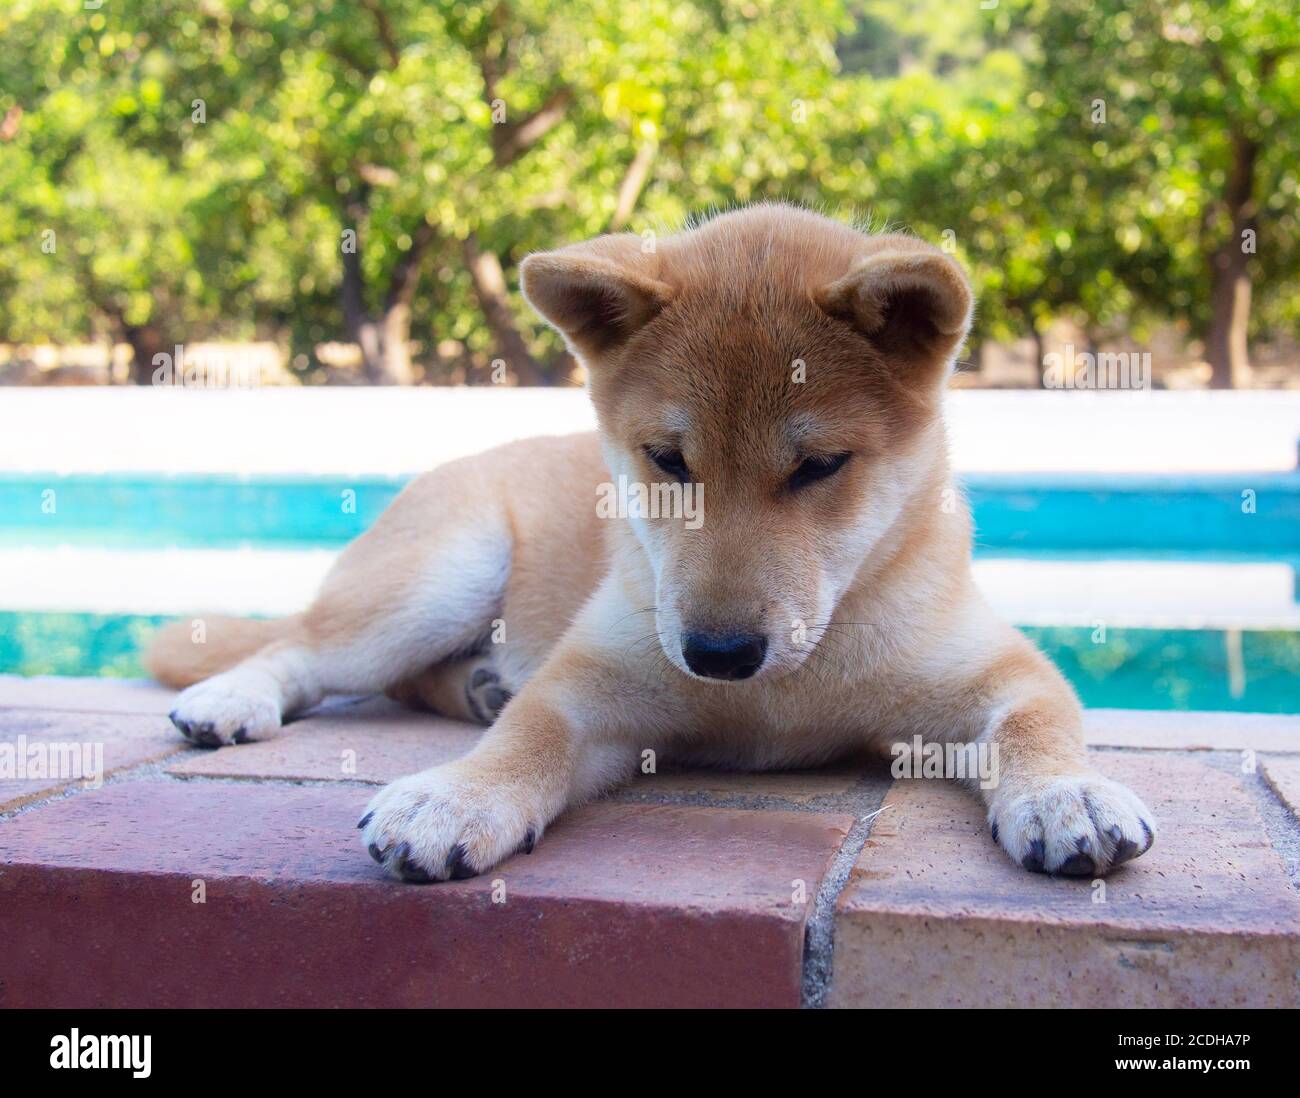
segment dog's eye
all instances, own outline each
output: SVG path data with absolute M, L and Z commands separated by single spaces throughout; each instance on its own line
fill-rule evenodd
M 851 456 L 849 452 L 839 454 L 809 457 L 802 462 L 791 476 L 788 483 L 791 490 L 798 490 L 812 483 L 831 476 L 844 466 Z
M 662 449 L 647 447 L 645 452 L 652 462 L 662 471 L 676 480 L 685 483 L 691 481 L 691 474 L 680 451 L 673 449 Z

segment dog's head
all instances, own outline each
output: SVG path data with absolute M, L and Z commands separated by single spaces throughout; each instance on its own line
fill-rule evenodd
M 633 234 L 612 235 L 524 260 L 523 290 L 534 308 L 559 331 L 586 369 L 611 472 L 627 500 L 626 513 L 655 571 L 658 636 L 666 654 L 679 668 L 701 678 L 738 679 L 796 669 L 823 635 L 845 590 L 945 457 L 937 419 L 941 389 L 968 328 L 973 300 L 961 268 L 940 250 L 905 235 L 866 235 L 808 211 L 768 204 L 720 216 L 680 235 L 648 243 Z

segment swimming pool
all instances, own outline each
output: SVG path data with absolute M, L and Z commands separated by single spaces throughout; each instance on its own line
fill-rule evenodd
M 976 514 L 976 577 L 994 603 L 1056 660 L 1089 706 L 1300 712 L 1300 473 L 1186 476 L 967 476 L 963 482 Z M 166 617 L 198 610 L 274 614 L 300 607 L 338 549 L 370 525 L 400 488 L 405 478 L 341 478 L 7 474 L 0 477 L 0 673 L 139 676 L 138 648 Z

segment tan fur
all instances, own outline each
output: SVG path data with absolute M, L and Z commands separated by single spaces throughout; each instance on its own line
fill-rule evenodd
M 197 616 L 165 624 L 152 639 L 143 661 L 148 672 L 162 684 L 178 689 L 192 685 L 227 669 L 273 642 L 290 634 L 297 624 L 297 618 L 272 620 L 237 618 L 225 616 Z
M 916 736 L 998 752 L 998 781 L 982 792 L 999 842 L 1026 867 L 1082 875 L 1101 873 L 1150 847 L 1155 825 L 1137 797 L 1091 771 L 1083 750 L 1079 705 L 1068 685 L 1026 639 L 994 616 L 970 579 L 970 517 L 951 484 L 939 406 L 946 377 L 968 326 L 973 301 L 961 269 L 938 249 L 903 235 L 872 237 L 790 206 L 761 206 L 717 218 L 647 250 L 635 235 L 605 237 L 525 261 L 524 292 L 586 365 L 600 435 L 531 440 L 448 465 L 414 481 L 338 562 L 312 607 L 280 628 L 269 645 L 256 632 L 202 656 L 188 655 L 183 631 L 163 633 L 149 659 L 168 682 L 225 668 L 182 694 L 172 719 L 192 738 L 217 745 L 264 734 L 329 692 L 385 689 L 407 701 L 471 717 L 491 698 L 514 695 L 477 748 L 462 760 L 400 780 L 377 795 L 364 821 L 365 843 L 393 876 L 422 881 L 479 872 L 534 841 L 563 809 L 632 776 L 644 750 L 672 760 L 757 768 L 814 764 L 869 747 L 885 751 Z M 648 485 L 670 479 L 654 459 L 677 452 L 704 493 L 702 518 L 598 518 L 597 492 L 620 476 Z M 692 672 L 686 653 L 698 639 L 759 638 L 766 646 L 753 677 L 727 683 Z M 851 454 L 832 476 L 794 488 L 790 478 L 806 459 Z

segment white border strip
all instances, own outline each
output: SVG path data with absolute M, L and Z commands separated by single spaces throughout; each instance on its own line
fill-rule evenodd
M 272 388 L 250 391 L 171 390 L 133 387 L 101 388 L 4 389 L 0 396 L 0 471 L 63 473 L 219 473 L 241 475 L 405 475 L 512 440 L 542 434 L 565 434 L 593 429 L 596 420 L 584 392 L 572 389 L 488 388 Z M 1300 391 L 1198 392 L 1036 392 L 954 391 L 948 395 L 947 414 L 955 468 L 962 472 L 1019 473 L 1182 473 L 1294 471 L 1300 426 Z
M 338 553 L 332 549 L 134 550 L 66 547 L 0 549 L 0 610 L 150 614 L 224 613 L 281 615 L 305 608 Z M 1017 624 L 1171 628 L 1247 628 L 1300 629 L 1300 606 L 1295 602 L 1295 574 L 1286 564 L 1254 563 L 1203 564 L 1172 561 L 1049 561 L 999 558 L 974 562 L 975 580 L 999 612 Z

